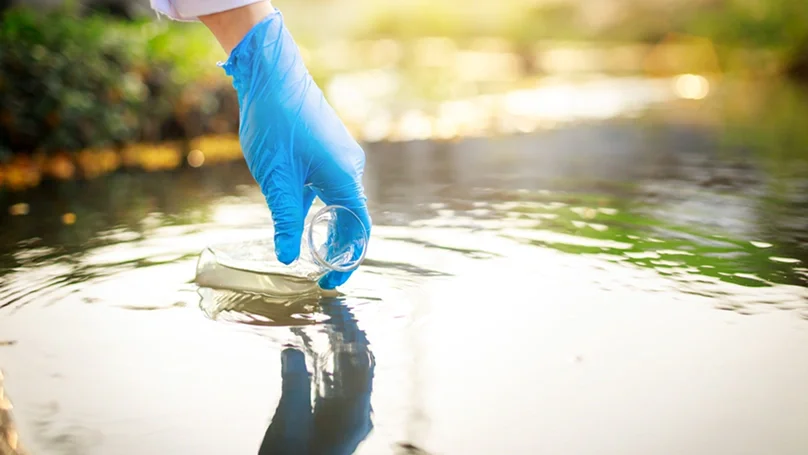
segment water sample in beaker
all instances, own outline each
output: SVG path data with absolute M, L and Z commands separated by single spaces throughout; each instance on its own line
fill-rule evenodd
M 214 288 L 258 292 L 281 296 L 296 296 L 319 292 L 318 280 L 331 271 L 347 272 L 356 269 L 364 259 L 369 239 L 368 233 L 358 216 L 347 207 L 332 205 L 318 210 L 305 225 L 302 237 L 299 258 L 287 266 L 277 260 L 273 236 L 251 240 L 211 245 L 202 252 L 198 261 L 195 282 L 201 286 Z

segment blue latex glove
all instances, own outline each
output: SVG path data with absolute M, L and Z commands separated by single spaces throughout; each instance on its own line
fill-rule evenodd
M 365 153 L 352 137 L 311 77 L 302 60 L 298 47 L 285 26 L 281 13 L 277 10 L 251 30 L 236 47 L 222 67 L 232 78 L 240 102 L 240 143 L 249 168 L 267 201 L 274 222 L 276 253 L 279 261 L 287 265 L 295 260 L 299 255 L 304 220 L 316 195 L 327 205 L 342 205 L 354 211 L 362 221 L 369 237 L 371 227 L 362 180 L 365 162 Z M 330 272 L 319 281 L 321 288 L 332 289 L 344 283 L 352 272 Z M 358 223 L 347 223 L 338 236 L 358 239 L 363 234 Z

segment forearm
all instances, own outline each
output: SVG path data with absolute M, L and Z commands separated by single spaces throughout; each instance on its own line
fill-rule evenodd
M 214 14 L 200 16 L 199 19 L 212 33 L 228 55 L 252 28 L 271 13 L 275 10 L 269 0 L 264 0 L 241 7 Z

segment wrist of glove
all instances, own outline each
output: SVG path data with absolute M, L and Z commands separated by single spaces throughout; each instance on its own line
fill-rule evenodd
M 359 144 L 354 140 L 311 77 L 302 60 L 299 49 L 286 28 L 281 13 L 277 10 L 249 31 L 222 66 L 233 80 L 240 106 L 239 138 L 246 162 L 267 201 L 274 224 L 276 253 L 279 261 L 287 265 L 298 258 L 305 218 L 315 197 L 319 197 L 325 204 L 346 206 L 357 214 L 369 236 L 371 227 L 362 180 L 366 156 Z M 344 283 L 352 272 L 330 272 L 319 281 L 322 288 L 331 289 Z M 340 234 L 362 236 L 362 232 Z

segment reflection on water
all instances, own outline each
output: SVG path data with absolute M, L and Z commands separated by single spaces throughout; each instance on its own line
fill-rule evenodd
M 14 416 L 21 443 L 36 453 L 136 454 L 145 453 L 516 453 L 620 454 L 625 453 L 805 453 L 808 403 L 801 392 L 808 377 L 808 199 L 807 135 L 797 117 L 800 104 L 769 92 L 699 101 L 702 80 L 687 78 L 678 85 L 686 102 L 653 109 L 638 119 L 574 122 L 564 127 L 503 136 L 367 143 L 366 185 L 375 226 L 366 262 L 339 295 L 285 300 L 247 292 L 196 286 L 194 279 L 197 256 L 207 245 L 271 232 L 265 202 L 242 162 L 187 169 L 170 174 L 120 174 L 85 182 L 65 182 L 22 193 L 0 193 L 2 206 L 27 208 L 3 211 L 0 241 L 0 365 L 13 414 L 0 414 L 0 430 Z M 756 125 L 757 112 L 775 102 L 769 123 Z M 710 94 L 729 90 L 710 84 Z
M 371 393 L 375 361 L 364 332 L 359 330 L 352 315 L 340 301 L 322 301 L 322 307 L 329 320 L 324 326 L 327 340 L 327 353 L 318 352 L 313 339 L 300 328 L 294 331 L 301 339 L 304 348 L 287 347 L 281 352 L 282 372 L 282 394 L 276 410 L 259 449 L 259 455 L 280 454 L 324 454 L 345 455 L 354 453 L 359 445 L 368 435 L 373 427 L 371 419 Z M 307 367 L 304 350 L 314 359 L 314 385 Z M 313 385 L 315 399 L 311 401 L 311 389 Z
M 319 307 L 317 297 L 307 296 L 295 300 L 257 293 L 214 289 L 202 287 L 199 291 L 200 298 L 200 307 L 205 314 L 212 319 L 224 320 L 246 324 L 274 326 L 296 326 L 316 324 L 328 319 L 321 313 L 317 311 Z

